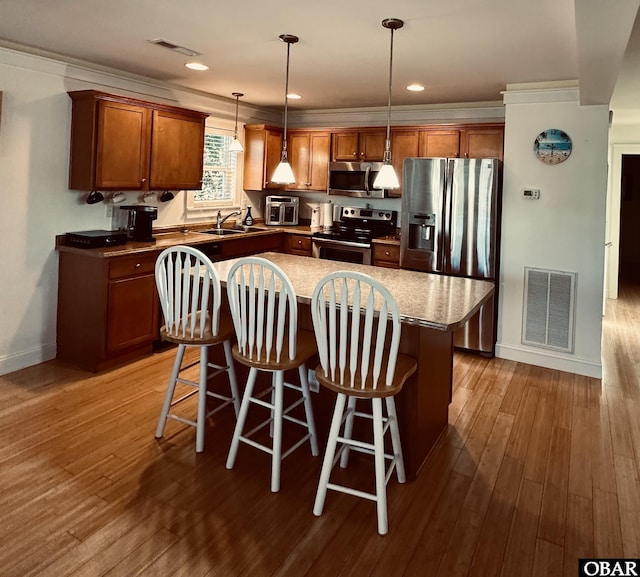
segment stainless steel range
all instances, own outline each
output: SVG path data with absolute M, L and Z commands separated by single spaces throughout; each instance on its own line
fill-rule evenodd
M 397 211 L 383 209 L 351 207 L 342 207 L 340 219 L 334 223 L 333 230 L 314 233 L 312 237 L 312 247 L 313 255 L 318 258 L 363 264 L 372 264 L 372 239 L 395 233 L 397 222 Z

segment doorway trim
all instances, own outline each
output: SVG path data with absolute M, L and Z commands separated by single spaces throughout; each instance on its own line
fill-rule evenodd
M 640 144 L 613 144 L 611 156 L 611 177 L 607 202 L 605 243 L 605 298 L 618 299 L 618 287 L 620 249 L 620 219 L 622 188 L 622 159 L 624 155 L 640 155 Z

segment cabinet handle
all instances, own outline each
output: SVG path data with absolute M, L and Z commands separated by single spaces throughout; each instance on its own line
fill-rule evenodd
M 146 178 L 142 178 L 141 181 L 141 183 L 145 183 L 146 182 Z
M 302 242 L 303 241 L 299 240 L 297 241 L 300 246 L 302 243 Z
M 304 182 L 305 186 L 311 186 L 311 183 L 310 182 L 306 182 L 305 184 Z
M 140 267 L 141 265 L 141 263 L 136 263 L 135 266 L 136 269 Z
M 385 255 L 388 256 L 390 256 L 390 252 L 389 251 L 385 251 Z

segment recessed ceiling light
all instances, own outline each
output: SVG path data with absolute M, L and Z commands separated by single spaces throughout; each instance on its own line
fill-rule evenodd
M 302 96 L 298 94 L 294 93 L 290 93 L 286 95 L 287 97 L 288 98 L 294 100 L 298 100 L 302 98 Z
M 425 87 L 423 85 L 417 84 L 411 84 L 411 85 L 406 86 L 407 90 L 415 92 L 420 92 L 425 90 Z
M 201 71 L 205 71 L 209 69 L 210 68 L 206 65 L 201 63 L 195 62 L 190 62 L 185 64 L 185 68 L 186 67 L 192 70 Z

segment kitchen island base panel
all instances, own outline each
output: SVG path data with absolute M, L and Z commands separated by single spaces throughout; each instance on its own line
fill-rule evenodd
M 427 460 L 441 435 L 448 429 L 448 409 L 452 396 L 453 368 L 453 333 L 434 330 L 419 326 L 403 323 L 400 347 L 400 352 L 410 355 L 418 360 L 418 369 L 405 384 L 402 390 L 396 397 L 396 401 L 407 479 L 414 480 Z

